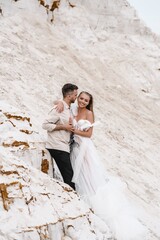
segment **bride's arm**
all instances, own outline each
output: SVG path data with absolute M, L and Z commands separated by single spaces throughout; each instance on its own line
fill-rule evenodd
M 72 132 L 77 135 L 90 138 L 92 135 L 93 127 L 90 128 L 90 129 L 86 131 L 82 131 L 77 129 L 74 129 Z
M 82 131 L 77 129 L 73 129 L 73 133 L 77 135 L 90 138 L 92 136 L 93 128 L 94 127 L 90 127 L 87 131 Z M 93 113 L 90 111 L 88 111 L 87 115 L 87 119 L 85 120 L 87 120 L 92 124 L 94 119 L 93 118 Z
M 64 108 L 64 105 L 61 99 L 57 100 L 55 100 L 54 103 L 56 111 L 59 113 L 63 112 Z

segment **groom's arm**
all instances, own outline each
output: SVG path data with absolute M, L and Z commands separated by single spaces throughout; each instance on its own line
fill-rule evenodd
M 59 114 L 57 114 L 56 110 L 54 108 L 49 112 L 48 116 L 44 121 L 42 125 L 42 128 L 45 130 L 50 131 L 48 132 L 54 131 L 55 127 L 56 129 L 57 123 L 58 123 L 60 119 Z
M 54 107 L 49 113 L 48 116 L 47 120 L 46 118 L 42 125 L 42 128 L 45 130 L 49 131 L 49 132 L 61 130 L 70 131 L 72 130 L 72 124 L 68 122 L 67 124 L 60 124 L 59 121 L 60 119 L 59 114 L 56 110 Z

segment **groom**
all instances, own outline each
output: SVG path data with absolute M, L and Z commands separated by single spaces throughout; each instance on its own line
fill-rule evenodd
M 70 140 L 72 125 L 69 121 L 69 120 L 71 116 L 70 107 L 71 103 L 74 103 L 77 97 L 78 92 L 78 88 L 77 86 L 73 84 L 67 83 L 62 88 L 63 99 L 64 109 L 62 112 L 57 112 L 57 111 L 54 106 L 49 113 L 47 118 L 42 125 L 43 129 L 47 130 L 47 134 L 48 136 L 46 144 L 46 147 L 55 161 L 60 171 L 63 178 L 64 182 L 68 184 L 75 190 L 75 186 L 73 182 L 71 182 L 73 175 L 73 170 L 71 165 L 70 156 Z

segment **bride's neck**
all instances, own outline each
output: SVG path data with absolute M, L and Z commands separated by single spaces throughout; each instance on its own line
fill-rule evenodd
M 81 119 L 86 119 L 86 108 L 78 108 L 78 113 L 76 117 L 75 118 L 77 121 Z
M 86 112 L 86 108 L 78 108 L 78 114 L 81 114 Z

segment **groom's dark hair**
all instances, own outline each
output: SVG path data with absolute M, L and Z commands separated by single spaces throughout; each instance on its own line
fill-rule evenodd
M 65 84 L 62 88 L 62 92 L 64 98 L 65 97 L 69 94 L 75 90 L 79 89 L 78 88 L 76 85 L 69 83 Z

